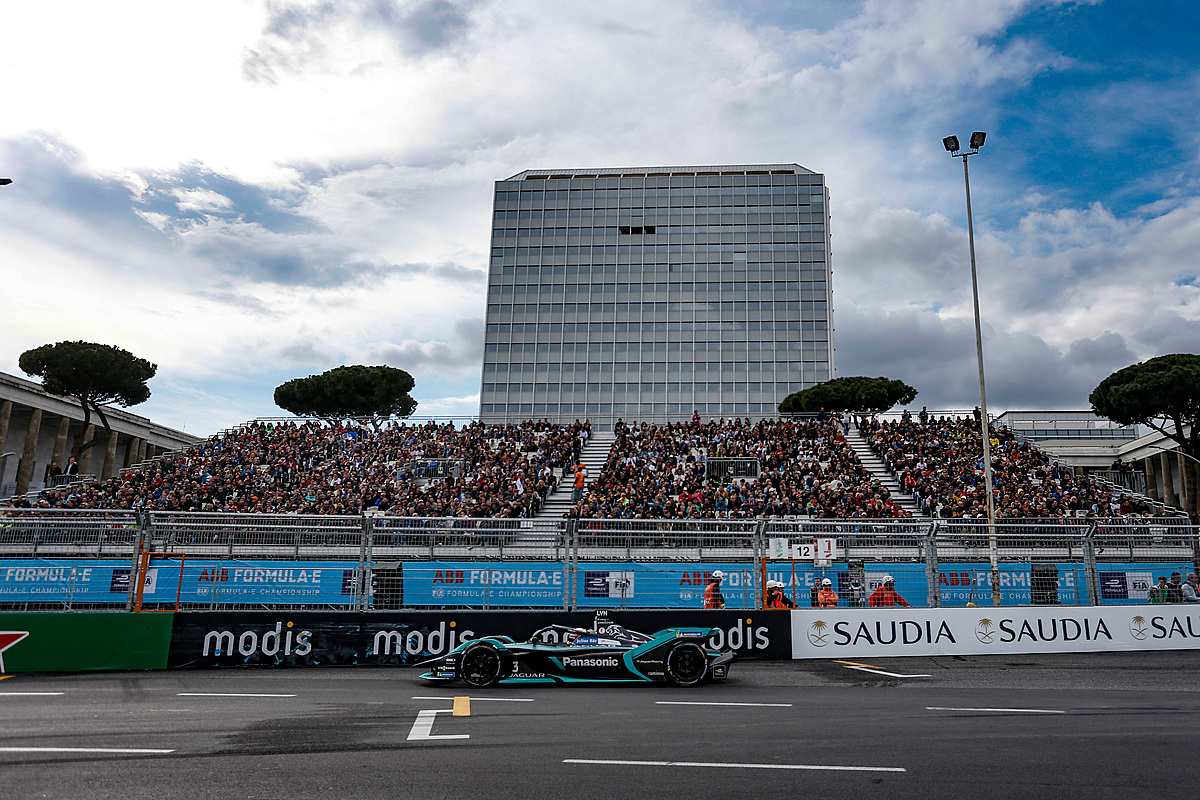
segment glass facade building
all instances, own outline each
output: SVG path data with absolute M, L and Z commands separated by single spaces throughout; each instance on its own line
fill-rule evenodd
M 834 365 L 828 201 L 824 177 L 796 164 L 524 171 L 495 185 L 481 396 L 481 419 L 494 422 L 526 418 L 659 419 L 690 415 L 694 409 L 706 416 L 770 416 L 787 393 L 830 379 Z

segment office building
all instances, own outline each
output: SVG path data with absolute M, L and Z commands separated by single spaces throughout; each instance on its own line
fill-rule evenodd
M 543 417 L 560 420 L 589 417 L 596 421 L 679 418 L 698 410 L 705 416 L 771 416 L 787 393 L 830 379 L 834 367 L 828 198 L 824 177 L 796 164 L 548 170 L 527 170 L 495 184 L 480 416 L 487 422 Z

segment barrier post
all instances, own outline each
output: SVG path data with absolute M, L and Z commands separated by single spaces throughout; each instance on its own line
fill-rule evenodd
M 760 519 L 756 525 L 752 541 L 752 554 L 756 567 L 753 571 L 758 582 L 757 593 L 759 600 L 759 608 L 766 608 L 766 600 L 767 560 L 765 556 L 764 541 L 765 531 L 767 523 L 766 519 Z
M 374 521 L 371 516 L 364 514 L 362 518 L 362 532 L 361 536 L 355 604 L 356 610 L 367 611 L 369 598 L 369 587 L 373 542 Z
M 1189 518 L 1187 527 L 1191 541 L 1193 552 L 1193 570 L 1200 576 L 1200 527 L 1191 524 Z
M 571 543 L 574 538 L 577 522 L 576 518 L 565 519 L 562 527 L 563 545 L 562 554 L 563 576 L 563 611 L 569 611 L 573 609 L 574 579 L 574 572 L 571 557 Z
M 1100 596 L 1097 569 L 1095 543 L 1095 535 L 1097 531 L 1097 523 L 1091 522 L 1082 536 L 1082 548 L 1089 605 L 1100 606 Z
M 138 529 L 133 546 L 131 555 L 130 584 L 125 610 L 130 611 L 134 610 L 137 599 L 138 586 L 144 578 L 140 571 L 140 557 L 147 539 L 147 531 L 150 525 L 149 514 L 141 511 L 138 515 Z
M 925 535 L 925 560 L 927 583 L 928 605 L 932 608 L 940 607 L 940 597 L 939 570 L 936 539 L 936 535 L 939 525 L 937 521 L 930 523 Z

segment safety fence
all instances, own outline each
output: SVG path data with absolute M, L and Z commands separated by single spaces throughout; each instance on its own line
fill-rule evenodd
M 408 609 L 697 609 L 720 603 L 733 610 L 793 604 L 799 607 L 944 607 L 992 605 L 994 557 L 1001 605 L 1108 605 L 1180 600 L 1184 589 L 1170 580 L 1197 571 L 1200 529 L 1179 518 L 1044 519 L 1003 520 L 990 529 L 984 520 L 898 520 L 726 519 L 704 520 L 403 518 L 378 515 L 340 516 L 61 510 L 0 511 L 0 608 L 11 610 L 287 610 L 360 611 Z M 1161 575 L 1169 586 L 1155 589 Z

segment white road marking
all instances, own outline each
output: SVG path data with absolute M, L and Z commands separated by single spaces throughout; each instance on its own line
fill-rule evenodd
M 64 692 L 51 692 L 29 691 L 11 691 L 7 692 L 0 692 L 0 696 L 61 696 L 65 694 Z
M 958 707 L 925 707 L 928 711 L 952 711 L 975 712 L 1050 714 L 1065 714 L 1067 711 L 1061 710 L 1018 708 L 980 708 Z
M 656 704 L 663 705 L 684 705 L 707 706 L 761 707 L 793 707 L 792 703 L 766 703 L 744 702 L 723 702 L 701 701 L 656 701 Z
M 562 763 L 573 764 L 635 766 L 653 766 L 719 768 L 834 771 L 887 772 L 906 772 L 905 768 L 895 767 L 826 765 L 788 764 L 714 762 L 656 761 L 624 760 L 573 759 L 564 759 Z
M 432 734 L 432 728 L 437 714 L 450 714 L 452 709 L 441 709 L 437 710 L 420 710 L 407 737 L 407 741 L 462 739 L 468 739 L 470 734 L 444 734 L 438 735 Z
M 295 694 L 284 694 L 250 693 L 191 692 L 179 692 L 175 696 L 188 697 L 233 697 L 256 698 L 292 698 L 298 696 Z
M 931 674 L 902 674 L 890 672 L 879 669 L 872 669 L 860 666 L 847 665 L 842 665 L 848 669 L 897 678 L 930 678 Z
M 176 751 L 172 749 L 124 748 L 61 747 L 0 747 L 0 753 L 79 753 L 102 754 L 169 754 Z
M 534 698 L 507 698 L 470 696 L 469 699 L 473 702 L 483 701 L 488 702 L 534 702 Z M 453 700 L 454 696 L 449 695 L 445 696 L 414 696 L 410 699 L 419 700 Z

